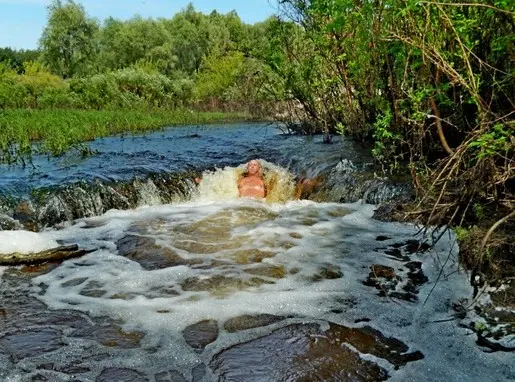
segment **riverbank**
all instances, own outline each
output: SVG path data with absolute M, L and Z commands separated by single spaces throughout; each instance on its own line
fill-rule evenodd
M 37 153 L 58 156 L 71 149 L 77 148 L 83 156 L 88 154 L 88 148 L 81 143 L 98 138 L 121 134 L 131 134 L 157 130 L 167 126 L 205 124 L 244 121 L 252 119 L 247 113 L 239 112 L 199 112 L 187 109 L 165 110 L 94 110 L 60 109 L 52 110 L 8 109 L 0 111 L 0 163 L 23 163 L 31 158 L 32 154 Z
M 483 209 L 481 219 L 463 221 L 459 226 L 450 226 L 456 237 L 459 247 L 459 260 L 460 266 L 467 270 L 473 291 L 469 299 L 455 306 L 454 319 L 461 319 L 461 324 L 475 332 L 477 336 L 476 344 L 489 351 L 514 352 L 515 348 L 514 342 L 515 332 L 515 244 L 514 236 L 515 226 L 513 219 L 504 219 L 508 215 L 506 210 L 497 210 L 491 207 Z M 413 223 L 422 226 L 428 226 L 413 213 L 418 207 L 418 199 L 410 203 L 400 203 L 381 206 L 376 212 L 375 218 L 384 221 L 393 221 Z M 446 231 L 441 231 L 443 240 L 447 237 Z

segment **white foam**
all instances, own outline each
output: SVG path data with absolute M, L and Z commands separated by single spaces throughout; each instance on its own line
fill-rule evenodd
M 453 321 L 437 324 L 433 322 L 451 317 L 452 303 L 469 298 L 472 293 L 467 274 L 458 267 L 458 249 L 453 234 L 445 235 L 430 252 L 412 255 L 412 260 L 421 261 L 423 272 L 430 280 L 420 288 L 418 304 L 378 296 L 376 289 L 363 284 L 373 263 L 390 266 L 406 280 L 406 273 L 402 274 L 403 262 L 387 256 L 384 251 L 388 245 L 413 239 L 418 229 L 412 225 L 380 222 L 372 219 L 373 206 L 360 203 L 344 204 L 295 201 L 282 204 L 271 204 L 253 200 L 229 199 L 222 201 L 195 201 L 170 205 L 143 207 L 129 211 L 110 211 L 101 217 L 85 219 L 70 227 L 49 234 L 52 238 L 100 249 L 81 258 L 66 261 L 52 271 L 33 280 L 35 296 L 53 308 L 80 310 L 94 316 L 108 316 L 122 320 L 126 328 L 144 330 L 147 334 L 147 340 L 157 342 L 161 332 L 168 333 L 174 353 L 193 357 L 183 342 L 181 330 L 202 320 L 213 319 L 221 324 L 226 320 L 240 315 L 264 313 L 296 317 L 303 320 L 327 320 L 345 325 L 355 325 L 356 320 L 365 317 L 370 319 L 369 325 L 408 344 L 411 351 L 420 350 L 425 356 L 424 360 L 411 363 L 392 373 L 392 380 L 468 380 L 477 375 L 484 375 L 484 368 L 507 364 L 507 356 L 500 354 L 486 356 L 476 346 L 470 332 Z M 184 265 L 147 271 L 138 263 L 117 254 L 117 241 L 126 235 L 136 235 L 152 240 L 159 246 L 190 260 L 195 259 L 200 263 L 196 266 Z M 196 290 L 193 278 L 205 283 L 212 278 L 235 278 L 241 283 L 221 285 L 213 290 Z M 245 332 L 229 335 L 222 332 L 218 341 L 210 347 L 211 354 L 234 341 L 239 342 L 251 334 Z M 285 277 L 279 278 L 248 272 L 266 266 L 274 268 Z M 316 276 L 328 268 L 342 273 L 342 277 L 333 279 Z M 246 261 L 254 253 L 269 253 L 260 262 Z M 256 277 L 268 281 L 263 284 L 251 284 Z M 391 238 L 384 241 L 375 241 L 379 235 Z M 381 366 L 388 362 L 380 360 Z M 426 303 L 421 303 L 431 294 Z
M 27 254 L 34 253 L 58 247 L 59 245 L 56 241 L 50 238 L 45 233 L 37 233 L 21 230 L 14 231 L 0 231 L 0 254 L 7 254 L 16 253 Z

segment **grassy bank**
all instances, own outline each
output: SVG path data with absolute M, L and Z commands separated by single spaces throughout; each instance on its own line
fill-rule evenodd
M 8 109 L 0 111 L 0 163 L 10 163 L 23 162 L 36 152 L 51 155 L 58 155 L 73 148 L 84 148 L 83 143 L 92 139 L 124 133 L 140 133 L 146 131 L 150 131 L 173 125 L 202 124 L 239 121 L 249 119 L 249 115 L 242 113 L 198 112 L 187 110 L 154 110 L 150 111 L 136 110 L 98 111 L 69 109 L 47 110 Z

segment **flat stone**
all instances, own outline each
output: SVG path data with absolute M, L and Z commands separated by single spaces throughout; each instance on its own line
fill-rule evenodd
M 158 373 L 154 376 L 155 380 L 155 382 L 188 382 L 188 380 L 179 372 L 175 370 L 170 371 Z
M 218 337 L 219 331 L 217 322 L 214 320 L 204 320 L 192 325 L 186 327 L 183 331 L 183 336 L 185 340 L 188 345 L 195 349 L 203 349 L 209 344 L 215 341 Z
M 20 330 L 7 334 L 0 338 L 0 348 L 2 348 L 17 361 L 26 358 L 39 356 L 39 355 L 57 350 L 65 345 L 61 338 L 62 333 L 60 331 L 50 328 L 36 328 L 38 329 Z
M 379 381 L 386 380 L 388 375 L 385 369 L 370 361 L 362 359 L 358 353 L 343 345 L 338 337 L 334 338 L 333 333 L 320 330 L 320 326 L 315 324 L 298 324 L 281 328 L 266 336 L 233 346 L 218 353 L 213 359 L 209 365 L 219 380 L 250 381 L 313 381 L 317 380 L 330 381 Z
M 218 275 L 204 279 L 200 279 L 196 277 L 188 278 L 181 283 L 181 286 L 184 291 L 207 291 L 216 296 L 224 296 L 230 293 L 250 288 L 259 286 L 263 284 L 269 284 L 272 282 L 257 277 L 253 277 L 250 279 L 241 279 L 233 277 L 229 277 Z
M 148 270 L 161 269 L 181 265 L 187 265 L 198 264 L 202 262 L 200 259 L 187 260 L 178 255 L 169 248 L 157 245 L 153 239 L 135 235 L 128 235 L 118 241 L 117 244 L 118 254 L 128 258 L 139 263 L 144 269 Z
M 147 382 L 150 380 L 145 375 L 135 370 L 124 368 L 113 368 L 105 368 L 96 379 L 95 382 L 111 382 L 115 381 L 134 382 Z
M 109 325 L 107 326 L 95 326 L 84 328 L 77 330 L 71 334 L 71 337 L 93 340 L 105 346 L 126 349 L 138 348 L 141 340 L 145 334 L 138 332 L 126 332 L 121 329 L 121 327 L 114 325 Z
M 231 333 L 249 329 L 259 327 L 267 326 L 285 319 L 285 317 L 278 316 L 269 314 L 261 314 L 257 315 L 244 315 L 232 318 L 228 320 L 224 323 L 224 329 Z

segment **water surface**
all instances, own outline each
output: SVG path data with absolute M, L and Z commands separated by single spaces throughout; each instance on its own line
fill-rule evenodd
M 261 201 L 236 197 L 235 175 L 242 162 L 256 157 L 288 183 L 303 171 L 312 175 L 327 173 L 328 184 L 345 185 L 337 179 L 348 176 L 348 168 L 369 162 L 370 158 L 346 141 L 326 146 L 318 138 L 288 137 L 265 125 L 226 127 L 184 127 L 142 137 L 112 138 L 91 143 L 100 153 L 93 158 L 72 160 L 71 156 L 51 160 L 35 159 L 37 171 L 17 169 L 1 186 L 13 192 L 97 177 L 120 179 L 162 171 L 204 171 L 200 188 L 193 185 L 188 197 L 165 203 L 148 181 L 135 188 L 145 203 L 49 225 L 37 234 L 42 241 L 76 245 L 91 252 L 80 258 L 40 266 L 0 268 L 0 379 L 8 381 L 340 381 L 412 380 L 423 381 L 496 381 L 515 380 L 513 353 L 489 351 L 476 345 L 476 334 L 468 327 L 474 314 L 468 275 L 459 265 L 456 239 L 449 231 L 436 242 L 438 234 L 407 224 L 382 222 L 372 218 L 376 206 L 359 201 L 354 203 L 302 200 Z

